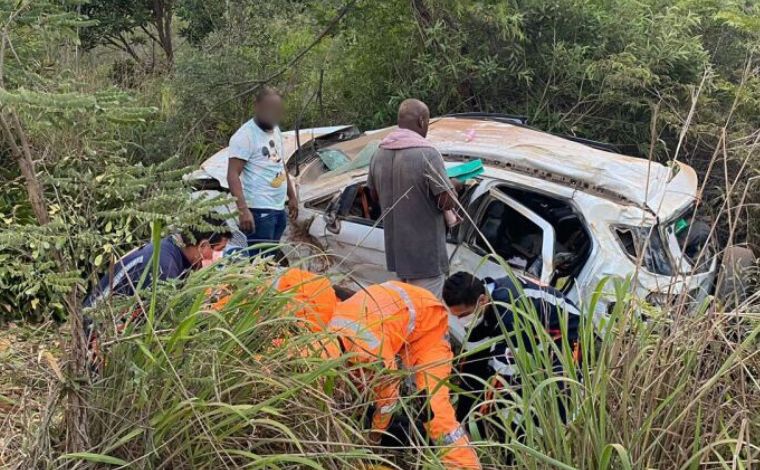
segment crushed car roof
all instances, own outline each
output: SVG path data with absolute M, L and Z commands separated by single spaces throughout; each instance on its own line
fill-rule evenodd
M 485 163 L 532 174 L 540 178 L 553 177 L 566 184 L 572 185 L 582 190 L 616 196 L 616 199 L 650 209 L 657 214 L 669 214 L 692 202 L 696 198 L 697 186 L 697 176 L 693 169 L 687 165 L 677 162 L 669 166 L 643 159 L 605 151 L 547 133 L 508 123 L 468 118 L 444 117 L 432 120 L 427 137 L 443 155 L 481 158 Z M 395 127 L 391 127 L 367 133 L 360 138 L 336 144 L 328 148 L 341 150 L 351 158 L 372 141 L 380 140 Z

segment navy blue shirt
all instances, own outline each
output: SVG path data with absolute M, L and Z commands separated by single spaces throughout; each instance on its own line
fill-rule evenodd
M 479 323 L 470 330 L 467 340 L 464 346 L 465 350 L 472 350 L 487 341 L 492 343 L 494 338 L 499 339 L 488 349 L 475 353 L 466 359 L 462 367 L 462 373 L 475 375 L 485 379 L 496 373 L 508 379 L 508 383 L 517 386 L 519 382 L 515 360 L 516 349 L 520 348 L 533 355 L 533 347 L 538 338 L 536 334 L 529 334 L 530 326 L 524 323 L 521 338 L 516 335 L 515 329 L 516 317 L 520 314 L 513 309 L 518 309 L 526 313 L 531 310 L 535 311 L 538 322 L 561 349 L 564 334 L 568 344 L 572 346 L 578 341 L 579 333 L 580 313 L 577 307 L 558 290 L 548 286 L 541 286 L 527 279 L 505 277 L 498 279 L 485 279 L 491 298 L 495 303 L 485 310 Z M 555 357 L 554 366 L 556 371 L 562 370 L 559 360 Z
M 463 375 L 461 387 L 464 393 L 460 395 L 457 407 L 457 416 L 461 421 L 468 415 L 474 406 L 482 401 L 485 392 L 483 382 L 498 374 L 510 388 L 521 393 L 521 381 L 516 356 L 519 349 L 532 356 L 538 348 L 544 348 L 537 331 L 533 328 L 543 328 L 561 351 L 565 340 L 570 347 L 575 347 L 579 338 L 580 310 L 558 290 L 547 286 L 541 286 L 527 279 L 505 277 L 498 279 L 484 279 L 493 303 L 485 310 L 476 326 L 471 328 L 464 347 L 464 351 L 473 351 L 487 342 L 490 347 L 472 353 L 460 362 L 459 369 Z M 562 362 L 550 349 L 551 366 L 555 374 L 562 374 Z M 521 323 L 519 317 L 528 313 L 531 317 L 534 311 L 538 325 L 532 326 L 526 321 Z M 560 400 L 557 405 L 564 420 L 565 410 Z M 516 331 L 518 321 L 523 327 L 521 336 Z M 497 431 L 497 435 L 504 436 L 503 431 Z M 563 388 L 562 382 L 557 386 Z
M 154 253 L 154 245 L 150 243 L 141 248 L 128 254 L 114 264 L 113 275 L 107 274 L 101 278 L 98 284 L 85 300 L 83 304 L 84 307 L 92 307 L 101 300 L 112 295 L 133 296 L 143 274 L 147 270 L 146 278 L 142 286 L 146 288 L 152 287 L 151 275 L 152 271 L 151 261 Z M 172 235 L 161 240 L 160 244 L 159 265 L 159 280 L 177 279 L 185 276 L 190 271 L 192 264 L 184 255 Z

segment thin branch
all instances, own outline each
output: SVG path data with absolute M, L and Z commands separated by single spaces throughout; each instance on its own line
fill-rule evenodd
M 252 93 L 265 84 L 281 76 L 297 63 L 323 39 L 340 21 L 350 10 L 356 4 L 357 0 L 349 0 L 341 9 L 337 15 L 333 18 L 327 26 L 307 47 L 302 50 L 282 68 L 264 79 L 240 82 L 237 84 L 254 84 L 254 86 L 248 88 L 242 92 L 232 96 L 215 104 L 198 119 L 191 127 L 185 135 L 179 147 L 182 148 L 189 137 L 203 121 L 210 115 L 212 111 L 228 103 L 235 101 Z
M 140 25 L 139 28 L 147 35 L 151 38 L 151 40 L 159 44 L 161 43 L 161 42 L 157 36 L 156 38 L 156 35 L 149 31 L 150 30 L 143 25 Z
M 320 43 L 340 20 L 347 14 L 350 9 L 358 0 L 349 0 L 341 9 L 338 13 L 330 22 L 326 27 L 307 47 L 303 49 L 284 66 L 273 74 L 263 79 L 252 80 L 248 80 L 237 82 L 233 82 L 219 83 L 214 85 L 233 86 L 248 85 L 253 84 L 254 86 L 245 90 L 232 98 L 215 105 L 220 106 L 250 93 L 254 91 L 261 86 L 281 76 L 289 69 L 298 62 L 309 52 Z

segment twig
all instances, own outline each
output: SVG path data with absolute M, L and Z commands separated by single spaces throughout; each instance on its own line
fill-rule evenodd
M 195 130 L 201 122 L 207 118 L 211 112 L 225 104 L 235 101 L 252 93 L 262 86 L 283 75 L 293 66 L 297 63 L 320 42 L 349 11 L 358 0 L 349 0 L 341 9 L 325 28 L 308 46 L 303 49 L 286 64 L 277 71 L 263 79 L 243 81 L 231 84 L 236 85 L 254 84 L 252 86 L 239 93 L 232 96 L 213 105 L 195 122 L 184 136 L 179 148 L 183 148 L 189 137 Z

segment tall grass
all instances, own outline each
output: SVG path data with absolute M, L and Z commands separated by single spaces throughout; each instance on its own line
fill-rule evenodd
M 363 462 L 383 461 L 366 451 L 355 408 L 340 400 L 338 390 L 345 388 L 348 371 L 340 359 L 330 360 L 298 354 L 315 339 L 281 314 L 288 296 L 274 291 L 262 267 L 228 267 L 223 272 L 212 269 L 194 275 L 181 290 L 165 289 L 158 293 L 151 324 L 105 341 L 107 358 L 105 370 L 91 388 L 90 431 L 97 439 L 89 453 L 65 456 L 58 460 L 62 467 L 74 461 L 107 463 L 136 468 L 358 468 Z M 220 312 L 210 309 L 209 290 L 223 285 L 235 293 Z M 114 306 L 114 314 L 125 306 Z
M 760 388 L 757 381 L 760 364 L 757 339 L 760 323 L 735 312 L 729 314 L 713 311 L 644 321 L 633 312 L 634 303 L 626 301 L 627 285 L 616 285 L 618 301 L 600 336 L 596 338 L 590 315 L 585 318 L 582 330 L 583 359 L 581 367 L 576 369 L 567 353 L 560 352 L 566 373 L 561 377 L 548 376 L 545 371 L 548 358 L 532 359 L 518 353 L 518 366 L 524 379 L 522 392 L 512 401 L 508 395 L 501 399 L 503 408 L 534 418 L 524 421 L 520 435 L 505 425 L 508 436 L 507 446 L 519 467 L 598 468 L 750 468 L 760 462 L 760 454 L 755 437 L 760 430 Z M 557 405 L 559 401 L 565 403 L 570 415 L 567 425 L 563 424 Z M 593 302 L 584 311 L 593 313 Z
M 229 266 L 223 271 L 211 269 L 194 274 L 182 289 L 161 289 L 157 294 L 152 332 L 139 329 L 105 340 L 108 360 L 104 372 L 90 387 L 90 434 L 96 438 L 89 453 L 61 456 L 54 465 L 138 468 L 366 468 L 374 462 L 393 468 L 440 468 L 436 446 L 427 444 L 421 430 L 409 448 L 392 450 L 368 447 L 362 421 L 368 396 L 353 385 L 351 368 L 341 359 L 324 359 L 318 354 L 299 354 L 317 339 L 282 312 L 289 296 L 271 290 L 271 273 L 262 267 Z M 485 468 L 592 468 L 752 468 L 760 463 L 756 437 L 760 431 L 760 357 L 757 338 L 760 328 L 757 318 L 740 312 L 720 313 L 705 303 L 706 311 L 677 317 L 653 316 L 646 323 L 633 313 L 639 306 L 628 296 L 629 285 L 615 284 L 617 302 L 603 329 L 595 330 L 588 312 L 582 323 L 583 360 L 575 368 L 568 348 L 548 348 L 531 356 L 517 354 L 523 390 L 494 390 L 491 411 L 484 416 L 474 411 L 465 423 L 472 433 Z M 234 295 L 221 311 L 210 310 L 210 289 L 226 285 Z M 532 327 L 536 314 L 517 301 L 518 331 Z M 418 416 L 421 401 L 410 395 L 404 398 L 402 409 L 413 422 Z M 548 372 L 552 354 L 559 354 L 566 370 L 560 377 Z M 498 443 L 490 431 L 500 428 L 507 437 Z M 476 420 L 487 421 L 485 435 L 477 432 Z M 527 417 L 519 428 L 509 425 L 515 416 Z M 598 293 L 583 310 L 593 312 Z M 450 385 L 457 395 L 458 377 L 453 376 Z M 568 419 L 562 419 L 559 402 L 568 410 Z M 111 315 L 124 310 L 125 305 L 114 305 Z

